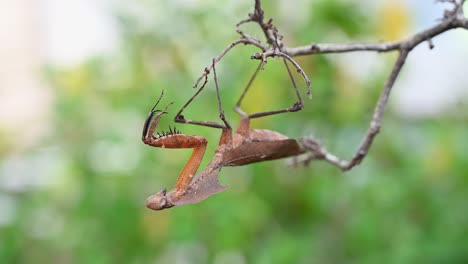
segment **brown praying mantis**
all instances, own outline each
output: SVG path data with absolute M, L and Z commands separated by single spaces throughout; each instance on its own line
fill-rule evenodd
M 144 124 L 142 135 L 142 141 L 148 145 L 161 148 L 193 148 L 193 152 L 178 178 L 174 189 L 168 192 L 164 189 L 149 197 L 146 202 L 147 207 L 154 210 L 159 210 L 199 202 L 226 189 L 228 187 L 219 183 L 219 173 L 222 168 L 228 166 L 240 166 L 258 162 L 277 159 L 299 155 L 306 151 L 299 142 L 275 131 L 263 129 L 250 129 L 250 119 L 288 112 L 296 112 L 303 108 L 302 101 L 293 77 L 286 62 L 284 62 L 297 96 L 297 100 L 292 107 L 280 110 L 261 112 L 248 115 L 241 109 L 241 103 L 244 97 L 262 65 L 260 64 L 246 86 L 235 107 L 235 111 L 242 117 L 235 133 L 233 135 L 231 126 L 225 117 L 221 101 L 215 66 L 215 60 L 213 60 L 212 67 L 217 96 L 220 118 L 222 123 L 203 121 L 186 120 L 182 114 L 183 109 L 198 95 L 205 85 L 200 88 L 179 111 L 175 118 L 175 122 L 200 125 L 222 129 L 221 136 L 213 158 L 204 170 L 196 174 L 205 152 L 208 142 L 204 137 L 196 135 L 186 135 L 175 129 L 169 128 L 168 132 L 154 134 L 161 118 L 172 103 L 165 106 L 163 110 L 155 110 L 163 95 L 163 91 L 150 112 Z

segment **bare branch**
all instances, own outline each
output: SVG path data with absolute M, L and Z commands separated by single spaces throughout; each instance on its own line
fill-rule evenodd
M 248 14 L 248 18 L 241 21 L 237 24 L 237 30 L 241 38 L 232 43 L 222 51 L 204 71 L 193 87 L 197 87 L 201 80 L 205 79 L 205 84 L 212 65 L 220 60 L 235 46 L 241 43 L 258 47 L 262 51 L 251 56 L 252 59 L 262 60 L 261 67 L 265 65 L 268 57 L 280 57 L 292 63 L 296 69 L 302 76 L 307 86 L 307 94 L 310 95 L 310 81 L 303 69 L 292 57 L 298 56 L 333 53 L 343 53 L 360 51 L 381 52 L 397 51 L 399 54 L 386 81 L 383 86 L 367 131 L 364 135 L 362 141 L 353 157 L 349 161 L 342 159 L 326 150 L 316 138 L 308 137 L 302 139 L 302 147 L 308 151 L 308 156 L 301 160 L 295 159 L 294 164 L 301 163 L 306 164 L 314 160 L 324 160 L 346 171 L 361 163 L 367 154 L 374 140 L 380 129 L 386 105 L 392 89 L 410 52 L 421 43 L 425 42 L 429 43 L 429 48 L 433 48 L 432 38 L 453 29 L 459 28 L 468 29 L 468 20 L 463 13 L 463 5 L 466 0 L 438 0 L 438 2 L 446 2 L 451 4 L 451 8 L 445 11 L 442 17 L 437 24 L 429 28 L 400 41 L 390 42 L 338 44 L 314 43 L 306 46 L 290 47 L 283 46 L 281 42 L 282 36 L 273 24 L 271 19 L 265 22 L 264 17 L 264 11 L 261 4 L 261 0 L 255 0 L 254 12 Z M 241 24 L 254 22 L 262 29 L 267 42 L 267 46 L 259 40 L 244 33 L 238 28 Z
M 344 160 L 326 150 L 317 139 L 310 137 L 302 138 L 303 147 L 310 152 L 307 157 L 300 160 L 297 159 L 293 160 L 294 165 L 300 163 L 307 164 L 314 160 L 324 160 L 346 171 L 361 163 L 364 158 L 367 154 L 374 139 L 380 129 L 385 108 L 392 88 L 411 50 L 423 42 L 428 41 L 430 49 L 433 48 L 432 38 L 452 29 L 459 28 L 468 29 L 468 21 L 463 14 L 463 5 L 466 0 L 440 0 L 444 2 L 449 2 L 453 4 L 453 9 L 445 12 L 444 17 L 441 22 L 404 40 L 395 42 L 360 44 L 314 44 L 306 46 L 293 48 L 285 47 L 282 48 L 283 52 L 291 56 L 295 56 L 330 53 L 339 53 L 361 51 L 369 51 L 380 52 L 399 51 L 399 55 L 387 80 L 384 85 L 373 114 L 369 127 L 360 145 L 351 160 Z
M 334 53 L 338 53 L 362 51 L 388 52 L 403 49 L 407 49 L 411 50 L 422 42 L 429 40 L 440 34 L 452 29 L 461 27 L 467 29 L 468 29 L 468 20 L 465 18 L 460 18 L 454 17 L 450 19 L 446 19 L 440 23 L 430 28 L 420 32 L 402 41 L 393 42 L 371 43 L 336 44 L 313 44 L 305 46 L 295 47 L 283 47 L 282 51 L 292 57 L 296 56 L 317 54 Z
M 456 16 L 460 18 L 464 17 L 463 10 L 463 6 L 465 2 L 465 0 L 436 0 L 435 2 L 445 3 L 449 3 L 452 4 L 453 9 L 449 10 L 445 10 L 444 15 L 444 19 L 445 19 Z
M 390 93 L 397 78 L 405 62 L 408 55 L 409 50 L 402 50 L 399 55 L 387 80 L 384 86 L 374 111 L 373 117 L 370 123 L 369 129 L 356 153 L 350 162 L 342 169 L 348 170 L 360 163 L 367 153 L 372 143 L 374 138 L 377 134 L 379 132 L 383 116 L 385 109 Z
M 349 170 L 360 163 L 367 154 L 372 143 L 375 137 L 379 132 L 385 108 L 392 88 L 405 62 L 408 55 L 408 51 L 403 49 L 400 53 L 384 86 L 374 111 L 374 113 L 367 132 L 364 137 L 358 149 L 350 161 L 342 160 L 333 154 L 329 153 L 320 143 L 318 140 L 310 137 L 302 139 L 303 147 L 310 152 L 309 156 L 305 159 L 300 161 L 294 161 L 306 164 L 313 160 L 324 160 L 335 165 L 344 171 Z
M 243 24 L 246 23 L 250 22 L 254 22 L 258 23 L 264 34 L 268 44 L 274 46 L 275 44 L 275 39 L 273 34 L 273 30 L 276 30 L 272 23 L 272 19 L 270 18 L 265 24 L 264 17 L 264 12 L 261 4 L 261 0 L 255 0 L 255 5 L 254 12 L 247 15 L 250 17 L 239 22 L 236 26 L 238 27 Z

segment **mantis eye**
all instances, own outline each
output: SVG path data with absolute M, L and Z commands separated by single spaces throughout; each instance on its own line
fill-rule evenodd
M 156 194 L 155 194 L 149 197 L 146 202 L 146 207 L 153 210 L 162 210 L 168 208 L 175 206 L 174 205 L 168 201 L 167 194 L 167 189 L 163 189 Z

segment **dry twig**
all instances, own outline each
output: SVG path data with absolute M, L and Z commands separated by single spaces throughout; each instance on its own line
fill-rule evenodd
M 335 53 L 343 53 L 360 51 L 377 52 L 399 52 L 398 56 L 387 79 L 384 84 L 367 131 L 363 137 L 362 141 L 353 157 L 349 161 L 341 159 L 325 149 L 317 139 L 307 137 L 302 139 L 303 146 L 311 153 L 306 158 L 296 162 L 306 164 L 314 160 L 324 160 L 346 171 L 361 163 L 367 154 L 375 137 L 380 129 L 386 105 L 392 89 L 410 52 L 417 46 L 427 41 L 431 49 L 433 47 L 432 38 L 450 30 L 458 28 L 468 29 L 468 21 L 463 12 L 463 5 L 466 0 L 438 0 L 437 2 L 451 3 L 451 9 L 446 10 L 438 24 L 413 35 L 402 41 L 373 43 L 331 44 L 315 43 L 304 46 L 294 47 L 287 47 L 282 44 L 282 36 L 273 24 L 273 19 L 268 19 L 265 23 L 264 11 L 261 4 L 261 0 L 255 0 L 254 12 L 249 14 L 247 19 L 240 21 L 237 26 L 250 22 L 258 24 L 264 34 L 267 44 L 263 44 L 261 41 L 246 34 L 238 28 L 237 31 L 242 37 L 225 48 L 214 60 L 214 64 L 222 59 L 226 53 L 239 44 L 252 45 L 258 47 L 262 52 L 252 55 L 252 59 L 262 60 L 262 66 L 269 57 L 280 57 L 291 62 L 304 79 L 308 88 L 307 92 L 310 96 L 310 81 L 303 69 L 292 57 L 318 54 Z M 197 87 L 201 80 L 206 79 L 212 66 L 210 64 L 193 86 Z

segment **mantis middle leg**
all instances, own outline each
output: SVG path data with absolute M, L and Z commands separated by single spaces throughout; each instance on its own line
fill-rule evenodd
M 197 91 L 186 103 L 179 111 L 176 115 L 174 120 L 179 123 L 192 124 L 211 127 L 225 129 L 231 129 L 230 123 L 226 120 L 222 106 L 220 95 L 219 87 L 216 73 L 215 64 L 215 58 L 212 61 L 212 67 L 214 76 L 214 80 L 216 89 L 217 97 L 218 102 L 219 116 L 223 123 L 224 124 L 220 124 L 215 122 L 208 121 L 204 121 L 186 120 L 182 113 L 185 109 L 205 87 L 207 83 L 207 77 L 205 77 L 205 81 L 202 85 Z M 206 68 L 205 71 L 209 71 Z
M 295 112 L 303 109 L 303 103 L 295 81 L 290 69 L 285 59 L 282 59 L 291 81 L 294 89 L 297 100 L 292 107 L 284 109 L 268 111 L 260 112 L 247 115 L 241 108 L 241 104 L 243 100 L 251 85 L 255 79 L 258 73 L 261 68 L 263 63 L 261 61 L 259 64 L 251 78 L 249 80 L 244 90 L 235 106 L 234 110 L 243 118 L 249 118 L 249 119 L 262 117 L 272 115 L 289 112 Z

